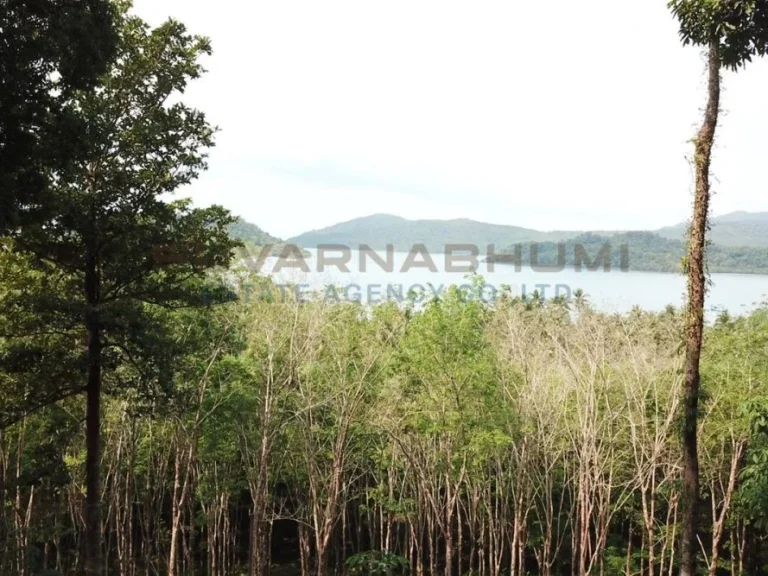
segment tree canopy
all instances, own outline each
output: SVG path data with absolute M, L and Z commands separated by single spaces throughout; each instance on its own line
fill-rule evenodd
M 684 44 L 707 46 L 714 42 L 718 44 L 720 59 L 723 67 L 737 69 L 751 61 L 753 57 L 765 55 L 768 51 L 768 3 L 764 0 L 671 0 L 668 4 L 680 23 L 680 35 Z
M 92 88 L 114 56 L 116 39 L 113 23 L 113 4 L 108 0 L 0 0 L 0 29 L 2 36 L 0 43 L 0 178 L 3 188 L 0 198 L 0 236 L 29 220 L 40 218 L 44 210 L 51 205 L 48 188 L 52 172 L 82 158 L 83 148 L 87 127 L 67 106 L 74 91 Z

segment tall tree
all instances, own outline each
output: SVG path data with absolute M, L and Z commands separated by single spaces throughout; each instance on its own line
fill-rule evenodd
M 177 101 L 189 81 L 202 75 L 200 57 L 211 52 L 208 39 L 188 34 L 183 24 L 172 20 L 153 30 L 128 12 L 130 4 L 122 1 L 116 15 L 119 31 L 116 62 L 95 91 L 74 93 L 68 104 L 68 111 L 88 126 L 87 159 L 58 171 L 52 189 L 53 211 L 44 223 L 26 227 L 17 240 L 16 247 L 66 272 L 65 289 L 50 295 L 45 306 L 68 312 L 70 326 L 84 331 L 87 406 L 86 413 L 86 573 L 90 576 L 101 574 L 100 455 L 100 409 L 104 376 L 109 375 L 117 384 L 124 374 L 119 367 L 131 363 L 142 378 L 169 382 L 170 362 L 167 355 L 174 342 L 173 331 L 166 329 L 164 309 L 200 305 L 223 296 L 224 290 L 212 293 L 206 289 L 206 269 L 228 265 L 234 243 L 226 231 L 233 220 L 223 208 L 193 209 L 188 201 L 168 202 L 166 196 L 196 178 L 206 166 L 206 149 L 213 145 L 214 130 L 207 122 L 204 114 Z
M 90 88 L 105 70 L 114 53 L 116 36 L 113 28 L 111 3 L 107 0 L 0 0 L 0 164 L 0 180 L 3 188 L 0 197 L 0 236 L 22 224 L 30 217 L 39 216 L 47 203 L 47 190 L 50 171 L 76 159 L 80 153 L 79 144 L 85 137 L 85 125 L 67 111 L 65 105 L 73 90 Z
M 683 472 L 681 550 L 681 576 L 694 576 L 696 568 L 699 486 L 699 469 L 697 435 L 700 387 L 700 360 L 702 347 L 706 285 L 706 235 L 708 228 L 711 159 L 720 106 L 721 68 L 737 70 L 757 55 L 763 56 L 768 50 L 768 0 L 670 0 L 669 7 L 680 22 L 680 34 L 684 45 L 691 44 L 705 47 L 707 52 L 707 101 L 702 124 L 694 140 L 695 189 L 693 215 L 690 227 L 687 261 L 688 288 L 687 293 L 687 318 L 685 332 L 685 393 L 682 438 L 683 444 Z

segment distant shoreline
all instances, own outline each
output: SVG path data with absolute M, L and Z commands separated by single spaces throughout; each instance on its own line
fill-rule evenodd
M 617 266 L 609 271 L 618 273 L 639 272 L 644 272 L 660 274 L 683 275 L 683 270 L 673 270 L 666 268 L 638 267 L 630 265 L 629 270 L 622 270 Z M 768 276 L 768 270 L 736 270 L 730 269 L 719 268 L 708 270 L 712 274 L 722 274 L 752 276 Z M 509 258 L 504 258 L 506 254 L 485 257 L 484 262 L 506 266 L 512 266 L 516 264 L 515 262 L 505 261 Z M 562 270 L 576 270 L 575 264 L 569 263 Z M 530 263 L 524 263 L 523 266 L 530 267 Z M 546 264 L 540 264 L 540 266 L 545 268 Z M 601 269 L 596 272 L 604 272 Z
M 681 266 L 672 263 L 680 260 L 674 254 L 654 255 L 663 257 L 667 260 L 658 266 L 642 261 L 641 255 L 632 259 L 633 253 L 642 254 L 637 246 L 634 251 L 629 253 L 629 258 L 622 261 L 618 249 L 611 259 L 598 261 L 596 257 L 598 252 L 594 249 L 587 253 L 578 270 L 572 258 L 573 254 L 569 253 L 565 263 L 555 264 L 556 255 L 545 253 L 536 266 L 542 272 L 578 271 L 585 272 L 642 272 L 660 274 L 683 275 Z M 510 266 L 517 265 L 534 269 L 527 254 L 519 255 L 507 252 L 500 252 L 490 255 L 481 253 L 475 256 L 477 262 L 491 265 Z M 302 258 L 315 258 L 318 246 L 304 247 L 288 243 L 271 246 L 269 258 L 282 257 L 289 261 L 297 258 L 301 249 Z M 764 268 L 741 267 L 721 264 L 709 265 L 710 274 L 725 274 L 749 276 L 768 276 L 768 267 Z M 444 250 L 428 251 L 433 261 L 438 262 L 448 253 Z M 394 248 L 392 252 L 406 259 L 410 252 L 406 250 Z M 351 246 L 347 249 L 359 254 L 366 245 Z M 386 252 L 386 249 L 374 246 L 369 249 L 379 253 Z M 262 247 L 257 247 L 252 256 L 259 257 Z M 376 261 L 370 260 L 369 266 L 377 266 Z M 454 257 L 461 258 L 461 253 L 453 252 Z M 417 255 L 416 260 L 421 261 L 422 255 Z M 333 267 L 334 263 L 329 260 L 327 264 Z M 289 251 L 285 253 L 286 247 L 290 247 Z M 355 256 L 357 262 L 360 256 Z

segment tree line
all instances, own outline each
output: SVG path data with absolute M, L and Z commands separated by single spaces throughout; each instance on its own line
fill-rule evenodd
M 680 434 L 684 388 L 683 359 L 679 351 L 685 315 L 672 309 L 658 315 L 638 310 L 624 316 L 597 313 L 583 298 L 570 307 L 563 302 L 506 297 L 490 307 L 457 288 L 419 308 L 383 304 L 370 308 L 355 304 L 292 301 L 260 288 L 260 299 L 240 300 L 209 309 L 174 311 L 171 328 L 187 352 L 177 354 L 171 392 L 130 389 L 110 393 L 102 415 L 100 547 L 108 574 L 275 574 L 342 574 L 357 562 L 367 569 L 375 561 L 398 574 L 405 564 L 413 574 L 676 574 L 679 568 L 683 458 Z M 765 495 L 768 484 L 768 308 L 743 318 L 723 317 L 707 331 L 702 373 L 706 394 L 699 423 L 702 518 L 699 543 L 708 574 L 760 574 L 768 563 Z M 86 444 L 81 431 L 88 410 L 79 398 L 70 398 L 31 414 L 3 430 L 0 445 L 2 574 L 80 573 L 88 519 L 84 516 Z M 241 286 L 266 280 L 241 276 Z
M 655 272 L 678 273 L 686 256 L 688 246 L 683 241 L 664 238 L 653 232 L 626 232 L 608 236 L 588 233 L 560 242 L 547 241 L 534 243 L 522 243 L 507 247 L 495 254 L 487 256 L 486 261 L 510 264 L 560 268 L 629 270 Z M 768 272 L 768 249 L 757 247 L 737 247 L 711 244 L 707 253 L 708 271 L 715 273 L 739 273 L 762 274 Z

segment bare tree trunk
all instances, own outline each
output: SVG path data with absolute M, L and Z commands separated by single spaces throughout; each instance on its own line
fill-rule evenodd
M 743 442 L 738 441 L 734 443 L 731 459 L 727 485 L 724 492 L 719 513 L 717 509 L 717 500 L 714 488 L 712 490 L 712 504 L 713 520 L 711 554 L 711 559 L 708 574 L 710 576 L 716 576 L 719 564 L 720 553 L 719 549 L 722 538 L 724 534 L 726 522 L 731 507 L 731 503 L 735 492 L 737 478 L 739 471 L 739 465 L 743 452 L 744 446 Z M 732 557 L 735 550 L 731 550 Z
M 266 380 L 266 385 L 261 413 L 261 434 L 259 452 L 257 464 L 257 476 L 255 482 L 249 482 L 253 504 L 250 539 L 250 576 L 263 576 L 269 572 L 270 564 L 270 552 L 267 542 L 271 533 L 271 527 L 266 518 L 268 491 L 268 469 L 270 460 L 271 444 L 271 422 L 273 397 L 272 390 L 272 371 Z
M 301 576 L 309 576 L 310 572 L 310 548 L 309 537 L 307 527 L 303 524 L 299 524 L 299 540 L 300 554 Z
M 182 448 L 178 443 L 174 460 L 174 479 L 172 499 L 172 523 L 170 541 L 170 548 L 168 562 L 168 576 L 176 576 L 177 557 L 178 535 L 180 523 L 180 515 L 181 471 L 181 456 Z
M 86 498 L 85 507 L 86 529 L 86 560 L 85 571 L 87 576 L 101 576 L 102 570 L 101 543 L 100 442 L 101 360 L 102 348 L 100 328 L 97 310 L 100 297 L 98 266 L 95 246 L 89 245 L 86 256 L 85 291 L 87 306 L 85 317 L 85 325 L 87 337 L 87 362 L 86 453 L 85 471 L 86 475 Z M 88 244 L 95 244 L 95 238 L 91 238 Z
M 182 431 L 177 432 L 177 446 L 174 468 L 174 484 L 172 508 L 172 523 L 168 570 L 168 576 L 175 576 L 179 573 L 178 564 L 179 535 L 182 535 L 182 549 L 185 562 L 189 563 L 188 545 L 183 533 L 182 518 L 190 490 L 192 469 L 195 464 L 195 447 L 197 440 L 197 425 L 198 415 L 190 442 L 190 446 L 188 450 L 183 445 L 181 438 Z M 182 481 L 181 472 L 182 464 L 184 469 L 184 475 Z
M 627 546 L 627 550 L 625 560 L 625 576 L 631 576 L 632 574 L 632 524 L 630 519 L 628 530 Z
M 461 513 L 461 503 L 460 499 L 456 506 L 457 544 L 457 552 L 456 556 L 457 560 L 457 574 L 460 576 L 464 573 L 462 572 L 463 532 L 463 521 Z
M 699 470 L 697 436 L 698 406 L 700 383 L 700 357 L 702 348 L 706 283 L 705 262 L 705 244 L 708 221 L 710 190 L 709 176 L 712 150 L 719 113 L 720 87 L 720 66 L 719 43 L 714 39 L 709 46 L 708 61 L 708 100 L 703 122 L 695 143 L 695 168 L 696 180 L 693 218 L 691 222 L 688 257 L 688 285 L 686 337 L 684 421 L 682 434 L 683 452 L 681 541 L 681 576 L 695 576 L 696 570 L 699 487 Z

